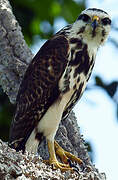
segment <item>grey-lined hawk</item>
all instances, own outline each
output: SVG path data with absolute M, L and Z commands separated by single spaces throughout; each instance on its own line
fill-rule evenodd
M 57 143 L 54 139 L 57 130 L 59 125 L 60 121 L 67 117 L 69 113 L 73 107 L 80 98 L 85 90 L 86 84 L 91 74 L 94 65 L 96 54 L 98 49 L 106 40 L 110 31 L 111 20 L 108 14 L 104 10 L 94 8 L 90 8 L 83 11 L 78 18 L 74 23 L 65 27 L 57 33 L 43 45 L 31 62 L 25 74 L 18 93 L 16 104 L 16 112 L 13 120 L 11 126 L 10 132 L 9 145 L 17 150 L 27 151 L 36 153 L 39 145 L 45 135 L 47 140 L 49 153 L 50 157 L 49 159 L 49 163 L 62 170 L 67 170 L 72 168 L 69 166 L 68 159 L 75 161 L 81 164 L 82 160 L 69 153 L 63 150 Z M 57 162 L 56 154 L 60 156 L 63 163 Z

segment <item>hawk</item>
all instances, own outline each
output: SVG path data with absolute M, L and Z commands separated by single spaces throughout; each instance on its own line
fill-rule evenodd
M 30 152 L 37 153 L 38 146 L 42 141 L 45 136 L 48 144 L 49 158 L 48 163 L 52 165 L 56 168 L 59 168 L 63 171 L 72 170 L 69 161 L 75 161 L 82 165 L 82 160 L 70 153 L 61 148 L 59 144 L 54 140 L 55 135 L 59 125 L 60 121 L 66 118 L 69 114 L 73 107 L 80 98 L 85 90 L 86 84 L 90 76 L 95 62 L 96 54 L 99 48 L 106 40 L 110 31 L 111 20 L 107 12 L 100 9 L 90 8 L 85 10 L 81 13 L 76 21 L 72 24 L 68 25 L 58 32 L 42 46 L 29 65 L 26 71 L 18 92 L 16 103 L 16 111 L 11 125 L 9 141 L 9 146 L 16 149 L 17 151 L 21 150 Z M 56 155 L 60 156 L 62 163 L 58 161 Z

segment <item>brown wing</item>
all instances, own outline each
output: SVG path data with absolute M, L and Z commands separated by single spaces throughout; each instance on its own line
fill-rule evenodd
M 21 147 L 21 142 L 25 144 L 29 136 L 34 128 L 40 120 L 47 110 L 56 99 L 58 98 L 59 94 L 58 82 L 64 71 L 67 63 L 67 58 L 69 45 L 67 40 L 64 36 L 60 35 L 61 36 L 55 36 L 51 39 L 46 42 L 39 51 L 33 59 L 28 68 L 26 72 L 23 80 L 21 84 L 17 98 L 16 105 L 16 112 L 13 120 L 11 126 L 10 133 L 9 144 L 15 144 L 15 148 L 19 147 L 19 144 Z

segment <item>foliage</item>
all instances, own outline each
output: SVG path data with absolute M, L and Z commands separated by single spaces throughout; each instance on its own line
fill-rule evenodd
M 4 141 L 8 140 L 9 130 L 10 125 L 12 118 L 14 110 L 15 106 L 14 108 L 14 105 L 11 105 L 8 98 L 6 94 L 2 92 L 4 91 L 2 89 L 0 86 L 0 138 L 1 136 Z
M 85 2 L 83 1 L 80 2 L 82 3 L 76 3 L 75 1 L 71 0 L 47 0 L 43 1 L 39 0 L 23 0 L 25 1 L 18 0 L 14 1 L 10 0 L 11 6 L 12 4 L 13 11 L 18 21 L 22 28 L 23 33 L 26 41 L 29 45 L 31 45 L 33 41 L 33 37 L 37 35 L 40 35 L 41 38 L 46 39 L 47 39 L 53 34 L 54 30 L 54 23 L 55 19 L 59 17 L 63 17 L 68 23 L 70 23 L 74 22 L 80 12 L 84 9 L 85 9 Z M 49 30 L 48 28 L 47 31 L 48 32 L 43 32 L 41 28 L 42 22 L 47 22 L 50 26 Z
M 115 81 L 108 83 L 103 82 L 102 78 L 101 78 L 98 76 L 96 76 L 95 79 L 96 86 L 103 88 L 110 97 L 111 99 L 112 97 L 112 99 L 116 105 L 117 106 L 117 110 L 116 115 L 118 119 L 118 101 L 117 96 L 115 96 L 117 93 L 118 85 L 118 81 Z

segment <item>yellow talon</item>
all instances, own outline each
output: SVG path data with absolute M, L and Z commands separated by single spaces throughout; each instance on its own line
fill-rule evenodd
M 47 143 L 48 141 L 48 146 L 49 154 L 50 158 L 49 156 L 49 160 L 43 161 L 49 164 L 54 168 L 52 169 L 58 169 L 58 167 L 61 171 L 65 172 L 64 171 L 70 170 L 73 171 L 73 169 L 68 165 L 70 164 L 65 164 L 58 162 L 58 161 L 55 154 L 55 147 L 54 142 L 48 140 Z
M 69 159 L 74 162 L 74 161 L 81 165 L 82 163 L 83 165 L 83 161 L 79 158 L 74 155 L 73 154 L 66 151 L 55 141 L 54 140 L 55 149 L 55 153 L 60 157 L 62 162 L 67 163 L 68 163 L 68 159 Z
M 54 142 L 49 140 L 47 140 L 49 153 L 49 160 L 47 160 L 43 161 L 47 164 L 51 165 L 54 168 L 52 169 L 57 169 L 58 167 L 61 171 L 65 172 L 64 171 L 70 170 L 73 171 L 75 170 L 71 167 L 69 166 L 71 166 L 69 162 L 69 160 L 74 161 L 80 164 L 82 164 L 83 163 L 81 159 L 66 151 L 55 141 Z M 60 158 L 63 163 L 58 162 L 58 161 L 56 157 L 56 155 L 60 157 Z

